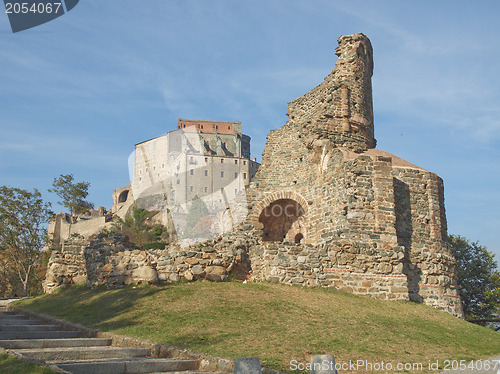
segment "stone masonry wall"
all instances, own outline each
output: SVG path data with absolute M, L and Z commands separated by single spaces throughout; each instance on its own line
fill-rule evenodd
M 49 265 L 47 288 L 52 289 L 71 282 L 73 278 L 83 279 L 84 274 L 75 270 L 84 263 L 88 285 L 116 285 L 140 282 L 176 282 L 183 278 L 187 280 L 200 279 L 223 281 L 233 276 L 241 279 L 270 281 L 294 285 L 331 287 L 355 293 L 389 299 L 419 301 L 461 317 L 462 313 L 455 277 L 455 261 L 448 248 L 443 182 L 438 176 L 387 152 L 375 149 L 371 84 L 373 61 L 371 44 L 363 33 L 340 37 L 336 53 L 339 57 L 336 67 L 319 86 L 288 104 L 289 121 L 282 127 L 269 133 L 260 168 L 246 191 L 249 214 L 237 230 L 199 245 L 182 248 L 172 243 L 163 250 L 141 251 L 131 246 L 123 237 L 99 235 L 88 245 L 67 245 L 68 252 L 55 252 Z

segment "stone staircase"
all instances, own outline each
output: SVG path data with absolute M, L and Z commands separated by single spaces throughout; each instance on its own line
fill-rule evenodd
M 84 337 L 82 332 L 68 330 L 61 326 L 46 321 L 7 311 L 4 306 L 0 306 L 0 346 L 18 356 L 25 358 L 38 360 L 57 367 L 63 372 L 78 374 L 118 374 L 143 373 L 198 374 L 199 360 L 187 359 L 153 358 L 149 348 L 137 348 L 113 346 L 111 339 Z

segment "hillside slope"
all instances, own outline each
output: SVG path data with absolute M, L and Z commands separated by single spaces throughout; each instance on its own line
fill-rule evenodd
M 294 287 L 268 283 L 246 284 L 238 282 L 214 283 L 205 281 L 161 287 L 149 286 L 107 290 L 103 289 L 91 290 L 81 287 L 74 287 L 55 294 L 20 301 L 17 305 L 30 310 L 47 314 L 107 331 L 172 344 L 177 346 L 228 358 L 259 356 L 264 366 L 290 372 L 290 361 L 308 363 L 311 354 L 334 353 L 337 363 L 361 360 L 371 363 L 421 363 L 425 370 L 430 362 L 439 361 L 442 369 L 445 360 L 470 360 L 490 357 L 500 352 L 500 335 L 492 330 L 465 322 L 446 313 L 421 304 L 388 301 L 358 296 L 330 289 Z

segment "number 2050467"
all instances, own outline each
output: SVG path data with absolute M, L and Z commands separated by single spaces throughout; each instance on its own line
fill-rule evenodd
M 5 3 L 6 9 L 6 14 L 12 14 L 45 13 L 49 14 L 54 13 L 58 13 L 62 6 L 62 2 L 42 2 L 36 3 L 30 5 L 30 3 Z

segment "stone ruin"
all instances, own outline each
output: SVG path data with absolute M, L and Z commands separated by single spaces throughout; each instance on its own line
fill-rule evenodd
M 455 276 L 455 261 L 448 246 L 443 184 L 440 177 L 387 152 L 375 148 L 371 79 L 373 71 L 373 51 L 369 40 L 363 33 L 339 37 L 336 66 L 320 85 L 288 104 L 288 122 L 268 135 L 261 166 L 247 189 L 249 214 L 244 223 L 231 232 L 199 245 L 183 248 L 176 244 L 167 245 L 164 250 L 139 250 L 122 238 L 98 236 L 89 243 L 66 242 L 60 250 L 52 253 L 44 289 L 49 292 L 65 284 L 80 282 L 93 286 L 101 284 L 115 285 L 146 282 L 204 279 L 223 281 L 230 275 L 251 281 L 268 281 L 294 285 L 331 287 L 354 293 L 387 299 L 422 302 L 460 317 L 462 312 Z

